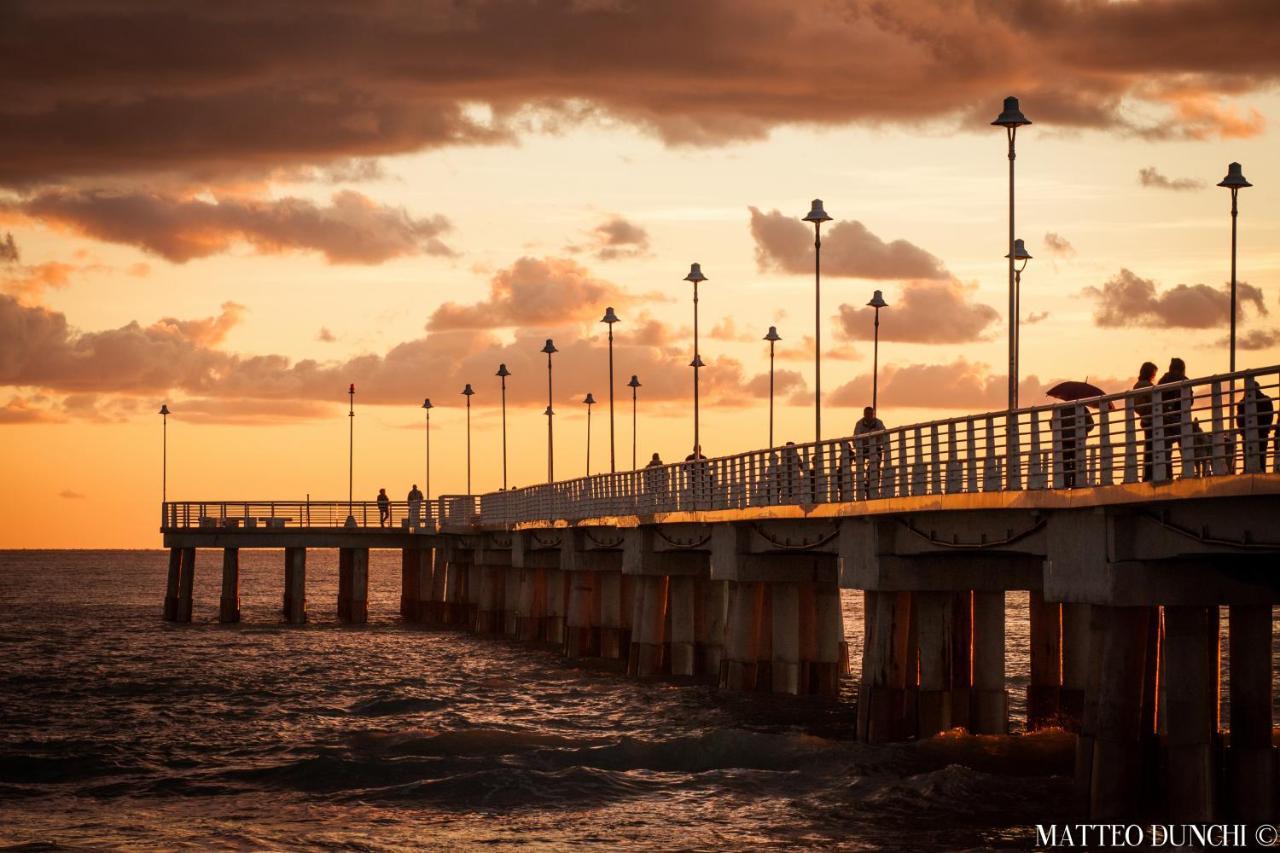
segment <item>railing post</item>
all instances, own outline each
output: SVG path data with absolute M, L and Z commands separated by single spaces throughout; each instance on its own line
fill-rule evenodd
M 1180 418 L 1180 428 L 1179 449 L 1181 458 L 1182 478 L 1195 477 L 1195 461 L 1194 438 L 1192 426 L 1192 408 L 1194 401 L 1194 393 L 1188 384 L 1178 391 L 1180 406 L 1179 414 Z
M 1110 402 L 1104 402 L 1099 405 L 1099 448 L 1098 452 L 1099 464 L 1099 473 L 1098 482 L 1102 485 L 1108 486 L 1114 484 L 1114 452 L 1111 440 L 1110 421 Z
M 1250 377 L 1246 376 L 1242 403 L 1237 407 L 1243 409 L 1243 422 L 1238 424 L 1238 432 L 1243 433 L 1242 440 L 1244 455 L 1243 469 L 1245 473 L 1260 473 L 1266 468 L 1262 458 L 1264 453 L 1259 437 L 1257 396 L 1250 392 Z M 1270 424 L 1266 429 L 1270 432 Z
M 1124 433 L 1124 456 L 1125 464 L 1123 482 L 1128 483 L 1138 482 L 1138 452 L 1136 414 L 1136 407 L 1134 395 L 1125 396 Z M 1151 448 L 1144 448 L 1145 460 L 1145 465 L 1149 466 L 1153 463 L 1150 457 Z
M 1032 490 L 1040 490 L 1045 488 L 1046 480 L 1043 465 L 1040 431 L 1040 410 L 1032 409 L 1029 414 L 1029 434 L 1030 456 L 1028 468 L 1028 478 L 1027 489 Z
M 948 425 L 947 444 L 947 457 L 946 490 L 949 494 L 963 490 L 963 477 L 961 463 L 958 453 L 957 442 L 957 430 L 955 421 L 950 421 Z
M 978 491 L 977 454 L 976 420 L 971 417 L 966 423 L 967 479 L 967 491 L 973 493 Z
M 1021 475 L 1022 469 L 1020 451 L 1018 412 L 1010 411 L 1006 416 L 1005 434 L 1006 468 L 1005 489 L 1011 491 L 1022 490 Z
M 1222 382 L 1214 380 L 1211 387 L 1211 399 L 1212 461 L 1211 465 L 1213 474 L 1220 475 L 1230 473 L 1230 468 L 1227 450 L 1230 443 L 1224 426 Z

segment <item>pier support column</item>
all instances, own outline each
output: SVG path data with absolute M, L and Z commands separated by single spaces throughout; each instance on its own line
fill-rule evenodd
M 952 593 L 951 614 L 951 697 L 950 708 L 951 726 L 972 730 L 971 710 L 972 700 L 973 608 L 973 590 Z
M 306 549 L 301 547 L 290 547 L 285 549 L 285 575 L 283 613 L 286 621 L 290 624 L 302 624 L 307 621 L 305 588 L 306 568 Z
M 724 648 L 728 602 L 728 586 L 726 581 L 698 578 L 696 582 L 695 636 L 697 663 L 697 673 L 718 683 L 724 657 Z
M 367 624 L 368 570 L 369 549 L 365 548 L 339 548 L 339 587 L 337 609 L 339 621 L 349 624 Z
M 1062 685 L 1059 694 L 1059 718 L 1062 725 L 1068 731 L 1080 731 L 1089 674 L 1091 649 L 1090 604 L 1063 603 L 1061 607 L 1062 617 Z
M 563 645 L 565 656 L 573 659 L 599 655 L 599 628 L 593 625 L 593 604 L 596 598 L 596 573 L 592 571 L 561 572 L 561 582 L 567 585 L 568 598 Z
M 1094 665 L 1097 688 L 1096 713 L 1086 699 L 1085 734 L 1093 727 L 1093 753 L 1089 768 L 1090 818 L 1097 820 L 1110 820 L 1131 817 L 1136 813 L 1142 786 L 1142 696 L 1151 607 L 1115 607 L 1094 605 Z M 1194 820 L 1190 815 L 1179 815 L 1179 819 Z M 1091 711 L 1097 715 L 1095 720 L 1090 719 Z
M 696 648 L 696 582 L 693 576 L 672 576 L 669 580 L 670 636 L 669 649 L 670 669 L 672 676 L 693 676 L 697 673 Z
M 622 657 L 623 642 L 622 633 L 622 576 L 620 572 L 605 571 L 599 573 L 597 580 L 599 591 L 600 606 L 599 651 L 601 657 L 616 660 Z
M 875 743 L 906 739 L 908 735 L 907 685 L 909 677 L 908 651 L 913 595 L 909 592 L 868 592 L 864 593 L 865 626 L 862 675 L 858 707 L 858 735 L 861 740 Z
M 541 639 L 554 645 L 560 646 L 564 645 L 568 607 L 570 576 L 559 568 L 549 567 L 539 572 L 545 601 L 543 607 L 540 630 Z M 590 612 L 591 604 L 589 600 L 588 607 Z M 592 618 L 588 616 L 589 623 Z
M 181 553 L 181 574 L 179 586 L 179 595 L 177 604 L 176 621 L 184 623 L 192 622 L 194 578 L 196 559 L 196 548 L 182 548 Z
M 1232 818 L 1252 824 L 1272 823 L 1276 815 L 1273 793 L 1274 779 L 1274 751 L 1272 747 L 1272 609 L 1270 605 L 1232 605 L 1229 611 L 1230 723 L 1230 748 L 1228 754 L 1228 794 L 1226 801 L 1232 804 Z
M 477 564 L 478 576 L 478 602 L 475 625 L 475 632 L 482 634 L 498 633 L 501 625 L 502 611 L 501 597 L 503 586 L 503 566 Z
M 522 568 L 520 572 L 520 583 L 516 622 L 516 638 L 523 642 L 535 642 L 546 639 L 547 603 L 547 569 Z
M 416 599 L 413 611 L 413 620 L 420 623 L 428 621 L 431 610 L 431 604 L 433 592 L 433 576 L 434 548 L 421 548 L 411 550 L 411 559 L 416 577 L 414 584 Z
M 168 621 L 176 621 L 177 617 L 181 577 L 182 548 L 170 548 L 166 591 L 163 606 L 163 620 Z
M 801 658 L 801 613 L 799 584 L 793 583 L 773 583 L 768 585 L 771 601 L 771 625 L 766 628 L 771 631 L 771 687 L 773 692 L 796 695 L 800 692 Z
M 400 613 L 401 618 L 406 621 L 416 621 L 418 608 L 418 581 L 419 577 L 417 552 L 415 549 L 403 548 L 402 555 Z
M 954 594 L 947 592 L 919 592 L 914 594 L 916 608 L 917 632 L 919 652 L 919 686 L 917 697 L 918 734 L 922 739 L 951 729 L 952 640 L 953 636 L 952 614 Z
M 240 619 L 239 572 L 238 548 L 226 547 L 223 552 L 223 563 L 222 586 L 219 615 L 219 622 L 224 623 L 238 623 Z
M 445 547 L 437 547 L 433 550 L 430 595 L 427 610 L 423 620 L 429 624 L 439 626 L 445 623 L 448 565 Z
M 729 600 L 725 636 L 724 658 L 720 675 L 720 687 L 733 690 L 753 690 L 757 687 L 758 664 L 758 638 L 761 628 L 761 618 L 765 591 L 762 583 L 729 581 L 728 586 L 728 596 Z
M 973 597 L 973 650 L 970 728 L 974 734 L 1006 734 L 1008 730 L 1008 704 L 1005 684 L 1005 592 L 975 591 Z
M 503 592 L 502 631 L 505 635 L 513 639 L 517 637 L 518 616 L 522 585 L 522 577 L 527 570 L 514 567 L 506 567 L 503 578 Z
M 649 677 L 661 674 L 664 662 L 663 655 L 665 641 L 667 577 L 655 575 L 643 575 L 636 578 L 635 612 L 628 673 L 638 677 Z
M 839 587 L 835 583 L 816 582 L 812 584 L 813 598 L 814 657 L 805 665 L 808 670 L 806 692 L 828 698 L 838 697 L 843 655 L 848 654 L 844 649 L 844 630 Z
M 1218 734 L 1219 696 L 1219 610 L 1216 606 L 1165 606 L 1165 630 L 1168 667 L 1168 801 L 1170 813 L 1189 824 L 1214 821 L 1216 806 L 1214 746 Z
M 467 603 L 467 583 L 470 552 L 454 547 L 449 550 L 446 566 L 446 581 L 443 614 L 443 621 L 453 629 L 465 627 L 468 608 Z
M 1029 594 L 1030 676 L 1027 690 L 1027 731 L 1033 731 L 1054 725 L 1058 716 L 1062 678 L 1062 650 L 1061 646 L 1062 626 L 1062 605 L 1057 602 L 1046 602 L 1042 591 L 1032 590 Z

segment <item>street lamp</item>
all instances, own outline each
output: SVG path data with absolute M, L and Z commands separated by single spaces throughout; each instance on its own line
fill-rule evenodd
M 1015 268 L 1014 307 L 1013 319 L 1014 337 L 1014 355 L 1012 363 L 1014 386 L 1016 390 L 1020 376 L 1020 321 L 1021 317 L 1020 296 L 1020 282 L 1022 273 L 1032 257 L 1025 248 L 1024 241 L 1018 237 L 1014 242 L 1011 261 L 1022 263 Z M 1015 390 L 1014 402 L 1015 406 L 1018 398 Z
M 162 406 L 158 413 L 162 416 L 162 511 L 167 501 L 167 416 L 171 413 L 166 404 L 162 404 Z
M 822 434 L 821 429 L 821 320 L 820 297 L 820 228 L 822 223 L 831 219 L 824 210 L 822 199 L 813 199 L 809 213 L 802 220 L 812 222 L 814 226 L 815 240 L 814 244 L 815 250 L 815 441 L 820 443 Z
M 467 495 L 472 495 L 471 466 L 471 419 L 470 415 L 471 409 L 471 398 L 475 393 L 471 385 L 467 383 L 461 393 L 466 397 L 466 431 L 467 439 L 466 443 L 467 451 Z
M 430 502 L 430 411 L 433 407 L 429 398 L 425 398 L 421 407 L 424 411 L 425 415 L 425 497 L 426 501 Z
M 613 354 L 613 324 L 620 321 L 612 307 L 608 307 L 601 322 L 608 324 L 608 351 L 609 385 L 610 442 L 610 473 L 616 473 L 615 439 L 614 404 L 614 377 Z
M 1008 241 L 1009 325 L 1009 377 L 1008 406 L 1011 410 L 1017 408 L 1018 396 L 1016 369 L 1016 331 L 1017 317 L 1015 269 L 1015 217 L 1015 141 L 1017 127 L 1032 124 L 1020 111 L 1018 99 L 1011 96 L 1005 98 L 1003 110 L 991 124 L 1005 128 L 1007 132 L 1009 171 L 1009 226 Z
M 637 409 L 637 389 L 642 386 L 636 375 L 632 375 L 628 383 L 628 387 L 632 388 L 633 410 L 633 442 L 632 465 L 633 471 L 637 469 L 637 419 L 636 415 Z
M 548 338 L 541 352 L 546 353 L 547 357 L 548 381 L 548 405 L 544 413 L 547 418 L 548 446 L 548 483 L 554 482 L 554 457 L 553 434 L 553 421 L 554 413 L 552 405 L 552 354 L 558 351 L 555 347 L 552 339 Z
M 354 438 L 354 405 L 355 387 L 353 382 L 349 387 L 349 492 L 348 507 L 349 513 L 344 523 L 345 527 L 352 528 L 357 526 L 353 511 L 353 468 Z
M 1239 189 L 1253 186 L 1243 177 L 1241 163 L 1231 162 L 1228 168 L 1228 174 L 1217 186 L 1231 189 L 1231 215 L 1232 219 L 1231 246 L 1230 333 L 1229 337 L 1230 353 L 1229 372 L 1234 373 L 1236 369 L 1237 284 L 1236 269 L 1237 245 L 1237 220 L 1238 216 L 1237 197 Z
M 781 340 L 775 326 L 770 326 L 764 340 L 769 342 L 770 363 L 769 372 L 769 446 L 771 450 L 774 446 L 774 380 L 775 346 L 777 341 Z
M 589 391 L 583 401 L 587 408 L 587 426 L 586 449 L 586 475 L 590 477 L 590 461 L 591 431 L 591 408 L 596 402 L 592 394 Z
M 695 458 L 701 453 L 700 444 L 700 432 L 699 371 L 704 366 L 700 358 L 699 349 L 698 318 L 698 284 L 708 279 L 702 274 L 700 263 L 691 263 L 690 271 L 684 280 L 693 283 L 694 333 L 694 357 L 690 365 L 694 370 L 694 443 L 693 454 Z
M 496 376 L 500 377 L 501 389 L 501 413 L 502 435 L 502 450 L 503 490 L 507 490 L 507 438 L 506 415 L 506 388 L 505 379 L 511 374 L 504 362 L 500 364 Z
M 872 298 L 866 305 L 874 308 L 873 345 L 873 399 L 872 408 L 878 412 L 878 342 L 879 312 L 881 308 L 888 307 L 888 303 L 883 299 L 881 290 L 875 290 Z

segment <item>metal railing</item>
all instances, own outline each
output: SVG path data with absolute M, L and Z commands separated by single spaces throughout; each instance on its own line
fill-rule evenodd
M 502 528 L 524 522 L 573 521 L 591 518 L 873 500 L 902 496 L 1060 489 L 1280 471 L 1273 403 L 1280 385 L 1280 365 L 1063 403 L 958 417 L 865 434 L 600 475 L 473 496 L 443 495 L 425 510 L 424 526 Z M 198 526 L 189 519 L 287 515 L 304 527 L 342 526 L 347 514 L 346 502 L 166 503 L 168 526 Z M 376 503 L 355 503 L 354 515 L 360 527 L 378 526 Z M 391 527 L 401 526 L 409 511 L 406 503 L 392 503 Z
M 349 514 L 354 519 L 356 528 L 433 530 L 440 513 L 436 502 L 391 502 L 386 505 L 387 515 L 383 516 L 377 501 L 348 502 L 344 501 L 305 501 L 202 501 L 168 502 L 162 505 L 162 529 L 204 528 L 209 529 L 344 528 Z

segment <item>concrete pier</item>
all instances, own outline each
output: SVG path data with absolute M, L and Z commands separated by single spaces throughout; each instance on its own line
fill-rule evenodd
M 283 609 L 284 620 L 290 624 L 304 624 L 307 620 L 307 613 L 305 587 L 306 577 L 306 547 L 290 547 L 285 549 L 285 575 Z
M 1046 601 L 1042 591 L 1032 590 L 1029 595 L 1030 678 L 1027 690 L 1027 729 L 1033 731 L 1058 724 L 1062 679 L 1062 604 Z
M 728 581 L 697 578 L 695 590 L 695 653 L 697 657 L 697 674 L 718 683 L 722 669 L 728 612 Z
M 238 623 L 240 619 L 239 574 L 239 548 L 223 548 L 222 584 L 219 613 L 219 621 L 224 624 L 231 623 Z
M 1229 610 L 1230 728 L 1226 802 L 1230 804 L 1228 817 L 1253 824 L 1272 823 L 1277 815 L 1274 786 L 1275 770 L 1275 752 L 1272 746 L 1272 673 L 1273 614 L 1271 605 L 1241 605 L 1232 605 Z
M 1059 723 L 1069 731 L 1079 731 L 1081 723 L 1089 677 L 1091 640 L 1090 615 L 1090 604 L 1066 603 L 1061 605 L 1062 641 L 1062 684 L 1059 694 L 1058 713 Z
M 1217 607 L 1167 606 L 1165 610 L 1165 629 L 1168 670 L 1168 798 L 1170 812 L 1189 822 L 1208 822 L 1215 819 L 1217 796 L 1215 774 L 1215 754 L 1217 745 L 1219 705 L 1219 620 Z
M 193 610 L 194 578 L 196 562 L 196 548 L 182 548 L 180 560 L 181 572 L 175 620 L 182 623 L 188 623 L 192 622 Z
M 622 659 L 624 651 L 623 606 L 623 577 L 620 572 L 601 572 L 598 577 L 600 606 L 599 653 L 601 657 L 614 660 Z
M 861 740 L 874 743 L 905 739 L 912 731 L 910 710 L 907 703 L 907 684 L 912 672 L 908 655 L 912 608 L 912 594 L 907 592 L 865 592 L 865 625 L 862 680 L 859 695 L 857 733 Z
M 1008 700 L 1005 682 L 1005 596 L 1003 592 L 974 591 L 973 600 L 973 643 L 970 730 L 978 734 L 1006 734 L 1008 730 Z
M 1095 606 L 1094 665 L 1097 672 L 1097 702 L 1093 720 L 1089 718 L 1090 708 L 1086 705 L 1085 730 L 1093 736 L 1093 750 L 1089 765 L 1090 816 L 1094 819 L 1109 820 L 1137 814 L 1142 785 L 1142 695 L 1151 608 Z
M 950 729 L 952 725 L 952 669 L 953 657 L 951 647 L 953 636 L 952 617 L 954 594 L 941 592 L 917 593 L 915 599 L 919 656 L 919 685 L 917 693 L 918 732 L 920 737 L 928 737 Z
M 692 677 L 698 673 L 696 654 L 697 635 L 696 630 L 697 591 L 695 579 L 690 576 L 676 576 L 669 579 L 669 658 L 671 675 Z
M 400 617 L 406 621 L 418 621 L 420 571 L 419 566 L 420 560 L 419 553 L 415 549 L 403 548 L 402 553 L 401 578 Z
M 666 611 L 668 578 L 661 576 L 645 575 L 636 579 L 637 587 L 634 606 L 633 629 L 628 668 L 628 674 L 643 678 L 659 675 L 664 671 L 666 642 Z
M 368 590 L 369 550 L 365 548 L 340 548 L 339 553 L 339 587 L 337 609 L 339 621 L 349 624 L 365 624 L 368 620 Z
M 167 580 L 165 595 L 163 603 L 163 617 L 165 621 L 177 621 L 178 607 L 182 572 L 181 569 L 183 548 L 169 548 Z

